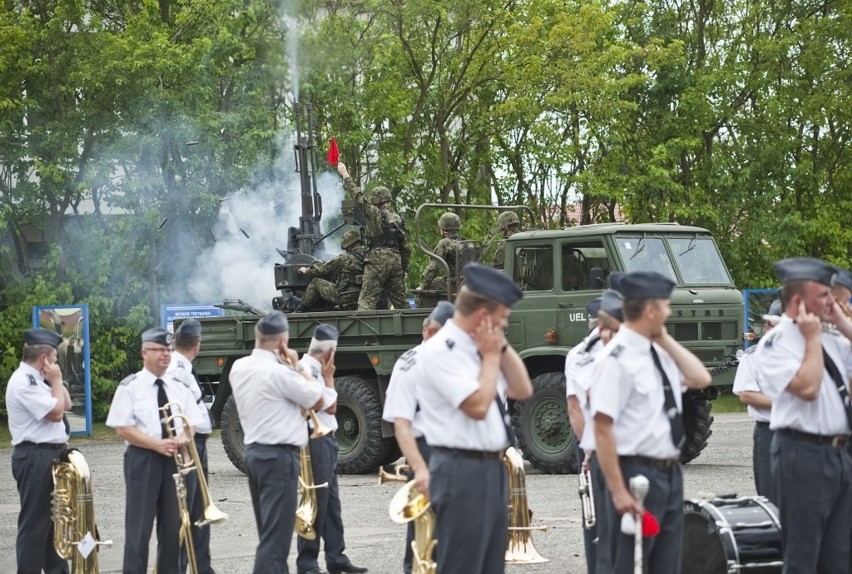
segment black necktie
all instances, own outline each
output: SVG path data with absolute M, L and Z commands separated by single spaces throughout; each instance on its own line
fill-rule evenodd
M 499 394 L 499 392 L 495 398 L 505 429 L 506 434 L 510 447 L 516 447 L 516 438 L 511 425 L 511 419 L 507 412 L 506 408 Z
M 163 410 L 163 409 L 169 402 L 164 386 L 164 381 L 158 377 L 155 382 L 158 388 L 158 406 L 161 425 L 161 434 L 162 438 L 170 438 L 171 435 L 165 419 L 171 414 L 168 408 L 169 413 Z
M 62 422 L 63 422 L 65 433 L 66 435 L 70 435 L 70 424 L 67 417 L 67 414 L 63 412 Z M 45 379 L 43 381 L 50 389 L 51 387 L 51 383 Z
M 848 391 L 843 379 L 837 367 L 823 347 L 822 350 L 825 368 L 828 373 L 834 382 L 837 388 L 844 406 L 848 425 L 852 430 L 852 405 L 850 405 L 850 400 Z
M 671 385 L 669 380 L 661 364 L 657 351 L 652 344 L 650 349 L 654 364 L 662 377 L 664 394 L 664 412 L 670 423 L 672 442 L 679 449 L 681 449 L 685 440 L 685 432 L 681 413 L 678 411 Z
M 204 410 L 208 416 L 209 421 L 211 426 L 211 429 L 215 428 L 214 422 L 211 414 L 208 407 L 204 401 L 204 395 L 202 390 L 201 385 L 198 381 L 197 372 L 193 366 L 191 370 L 191 373 L 202 395 L 197 402 Z

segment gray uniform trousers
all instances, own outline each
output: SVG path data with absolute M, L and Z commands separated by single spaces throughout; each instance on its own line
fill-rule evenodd
M 289 574 L 287 563 L 295 521 L 298 494 L 297 493 L 300 470 L 299 448 L 291 445 L 265 445 L 253 443 L 246 446 L 245 463 L 249 481 L 249 486 L 258 532 L 259 540 L 253 570 L 254 574 Z
M 649 480 L 649 489 L 643 505 L 658 520 L 661 530 L 657 537 L 643 539 L 643 571 L 647 574 L 680 574 L 682 567 L 683 541 L 683 477 L 681 465 L 678 464 L 667 470 L 651 464 L 620 458 L 620 465 L 626 486 L 631 477 L 641 474 Z M 612 566 L 611 572 L 618 574 L 634 574 L 634 536 L 621 533 L 621 515 L 617 514 L 612 502 L 612 497 L 605 495 L 604 510 L 606 528 L 599 527 L 599 536 L 604 547 L 608 549 Z M 600 545 L 597 552 L 603 552 Z M 603 574 L 599 568 L 596 574 Z
M 157 536 L 158 542 L 156 563 L 158 574 L 176 574 L 180 573 L 179 542 L 179 514 L 174 476 L 177 467 L 173 458 L 160 455 L 154 451 L 129 445 L 124 454 L 124 473 L 126 488 L 125 531 L 126 536 L 122 572 L 126 574 L 146 574 L 148 564 L 148 548 L 155 518 L 157 523 Z
M 769 427 L 769 423 L 759 422 L 755 422 L 755 426 L 753 436 L 753 468 L 755 485 L 757 494 L 765 497 L 777 505 L 777 498 L 775 495 L 775 486 L 772 474 L 770 451 L 772 439 L 774 433 Z
M 580 523 L 583 530 L 585 553 L 588 574 L 595 574 L 596 570 L 597 556 L 597 545 L 596 541 L 597 535 L 597 519 L 598 514 L 596 509 L 596 524 L 590 529 L 586 529 L 582 522 Z M 585 458 L 585 451 L 578 446 L 575 450 L 578 472 L 582 472 L 582 464 Z M 593 482 L 590 486 L 594 491 L 594 497 L 600 492 Z
M 777 429 L 773 438 L 771 449 L 773 471 L 782 527 L 781 534 L 785 574 L 825 574 L 848 573 L 850 566 L 850 537 L 852 533 L 852 487 L 850 457 L 845 447 L 838 448 L 791 436 L 786 429 Z
M 297 537 L 298 556 L 296 561 L 298 573 L 317 567 L 320 548 L 320 538 L 323 542 L 327 568 L 342 567 L 350 561 L 344 554 L 345 547 L 337 471 L 338 443 L 332 435 L 327 436 L 310 440 L 309 444 L 314 480 L 315 484 L 328 483 L 328 487 L 315 489 L 317 504 L 317 516 L 314 526 L 317 536 L 313 541 Z
M 211 557 L 209 545 L 210 541 L 210 525 L 199 527 L 194 525 L 196 521 L 203 518 L 205 508 L 200 489 L 198 487 L 197 474 L 193 472 L 187 476 L 189 513 L 192 524 L 192 536 L 197 565 L 199 574 L 216 574 L 211 565 Z M 201 463 L 205 479 L 209 483 L 208 459 L 207 450 L 207 439 L 209 435 L 203 435 L 196 433 L 194 439 L 199 459 Z M 185 573 L 188 560 L 186 553 L 181 551 L 181 571 Z
M 596 456 L 592 456 L 590 462 L 590 469 L 594 494 L 594 505 L 596 517 L 596 522 L 593 530 L 597 539 L 595 545 L 596 561 L 593 567 L 589 567 L 589 574 L 607 574 L 612 571 L 611 560 L 611 552 L 608 545 L 609 541 L 602 539 L 600 533 L 608 527 L 606 508 L 606 501 L 609 496 L 605 480 Z
M 413 561 L 412 543 L 414 540 L 415 529 L 414 531 L 414 521 L 409 521 L 407 527 L 406 542 L 403 565 L 403 572 L 406 574 L 411 574 Z M 431 454 L 431 450 L 424 436 L 416 439 L 419 451 L 428 467 Z M 413 480 L 414 476 L 413 470 L 408 472 L 408 481 Z
M 505 554 L 508 542 L 508 480 L 505 466 L 501 459 L 489 459 L 477 458 L 443 449 L 433 447 L 430 462 L 430 499 L 436 515 L 437 571 L 442 574 L 499 574 L 505 572 Z
M 56 553 L 53 540 L 53 524 L 51 516 L 51 494 L 53 489 L 52 468 L 53 459 L 60 455 L 64 445 L 57 445 L 57 449 L 40 447 L 30 443 L 15 446 L 11 456 L 12 472 L 17 485 L 21 506 L 18 522 L 16 549 L 18 574 L 41 574 L 42 568 L 46 574 L 65 574 L 69 571 L 67 562 Z

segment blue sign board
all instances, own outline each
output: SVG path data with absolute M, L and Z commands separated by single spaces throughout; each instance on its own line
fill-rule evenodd
M 92 410 L 89 313 L 87 304 L 61 306 L 36 306 L 32 308 L 32 327 L 50 329 L 61 335 L 62 341 L 57 350 L 57 362 L 62 373 L 63 379 L 72 401 L 72 410 L 66 413 L 70 428 L 70 435 L 92 435 Z
M 161 325 L 170 332 L 174 332 L 174 321 L 192 318 L 221 317 L 224 316 L 224 309 L 212 305 L 200 304 L 165 304 L 161 306 Z

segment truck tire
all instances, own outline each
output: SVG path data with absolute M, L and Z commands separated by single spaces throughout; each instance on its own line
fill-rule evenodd
M 377 384 L 373 381 L 357 376 L 350 375 L 335 379 L 338 395 L 336 416 L 339 427 L 336 435 L 339 446 L 338 457 L 338 473 L 343 474 L 362 474 L 376 471 L 384 459 L 390 447 L 390 441 L 385 441 L 382 437 L 382 409 Z
M 708 443 L 708 439 L 712 434 L 711 426 L 715 418 L 711 414 L 712 404 L 701 392 L 688 391 L 683 396 L 683 416 L 686 441 L 682 449 L 680 459 L 682 464 L 686 464 L 699 456 Z
M 245 453 L 244 434 L 241 427 L 234 397 L 230 396 L 227 400 L 223 408 L 220 421 L 221 437 L 224 449 L 228 457 L 237 469 L 246 474 L 244 459 Z
M 525 401 L 517 401 L 514 406 L 512 420 L 519 447 L 532 466 L 541 472 L 554 474 L 577 473 L 576 455 L 577 441 L 568 421 L 565 380 L 563 373 L 552 372 L 539 374 L 532 380 L 534 392 L 533 396 Z

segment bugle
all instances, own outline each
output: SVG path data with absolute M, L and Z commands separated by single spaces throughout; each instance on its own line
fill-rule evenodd
M 378 472 L 378 485 L 382 485 L 385 482 L 406 482 L 409 480 L 407 474 L 410 468 L 408 464 L 397 464 L 394 468 L 393 474 L 385 470 L 381 465 Z
M 581 471 L 578 475 L 579 486 L 578 490 L 581 500 L 581 506 L 584 528 L 588 530 L 594 527 L 596 523 L 594 491 L 590 470 L 588 468 Z
M 394 496 L 389 506 L 389 516 L 395 522 L 402 524 L 414 521 L 414 539 L 411 543 L 413 557 L 412 574 L 436 574 L 437 564 L 432 558 L 437 542 L 434 538 L 435 526 L 435 516 L 428 496 L 417 491 L 414 479 L 404 485 Z
M 94 515 L 92 482 L 90 470 L 85 458 L 77 449 L 67 449 L 53 462 L 52 473 L 54 485 L 51 502 L 51 516 L 54 526 L 54 544 L 57 554 L 64 559 L 71 559 L 71 574 L 99 574 L 98 556 L 99 546 L 112 546 L 112 540 L 100 541 Z
M 505 557 L 505 562 L 511 564 L 528 564 L 550 562 L 547 558 L 541 556 L 533 545 L 532 530 L 547 531 L 547 525 L 535 526 L 530 525 L 532 513 L 529 509 L 525 483 L 525 474 L 522 457 L 517 449 L 511 447 L 503 454 L 503 460 L 508 472 L 509 507 L 508 542 Z

